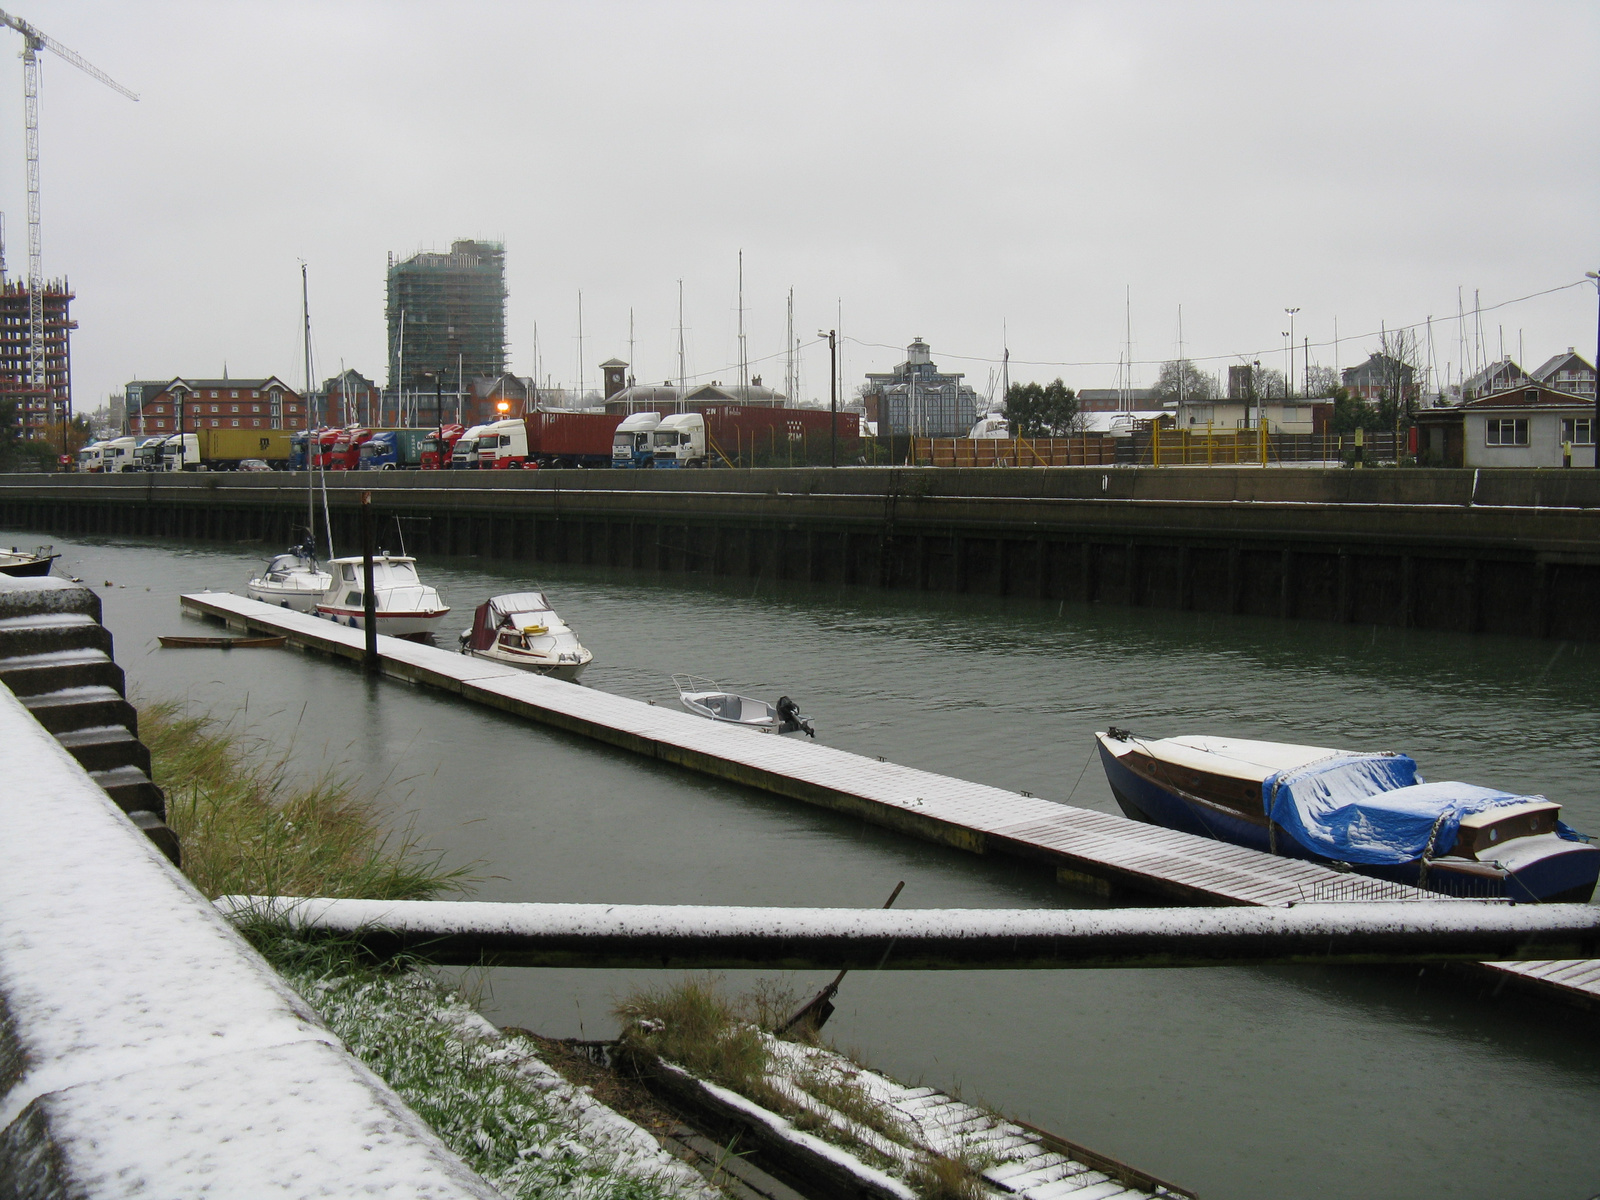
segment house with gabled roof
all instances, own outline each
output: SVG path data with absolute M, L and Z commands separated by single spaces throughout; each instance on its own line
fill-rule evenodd
M 1529 380 L 1523 386 L 1478 397 L 1453 408 L 1420 410 L 1417 414 L 1419 457 L 1427 464 L 1474 468 L 1517 467 L 1595 467 L 1595 411 L 1590 398 L 1562 392 Z
M 1462 397 L 1467 401 L 1519 388 L 1533 381 L 1519 365 L 1508 357 L 1489 365 L 1465 380 L 1462 385 Z
M 1532 378 L 1539 383 L 1565 393 L 1584 396 L 1594 400 L 1596 383 L 1596 369 L 1570 346 L 1563 352 L 1552 357 L 1532 372 Z

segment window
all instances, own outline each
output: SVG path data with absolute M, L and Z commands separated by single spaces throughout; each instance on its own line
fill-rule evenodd
M 211 422 L 211 427 L 215 428 L 220 425 L 220 421 L 214 417 Z M 215 409 L 212 410 L 215 411 Z
M 240 405 L 233 405 L 229 408 L 232 413 L 236 413 L 240 412 Z
M 219 406 L 213 403 L 210 407 L 210 412 L 214 414 L 219 412 Z
M 1576 446 L 1594 446 L 1593 418 L 1563 418 L 1561 422 L 1561 441 L 1565 443 L 1569 442 Z
M 253 389 L 251 393 L 252 400 L 258 398 L 260 394 L 259 389 Z
M 230 398 L 235 399 L 239 398 L 239 391 L 235 389 L 230 391 Z
M 1526 418 L 1507 418 L 1505 419 L 1487 419 L 1486 424 L 1486 437 L 1485 444 L 1489 446 L 1528 446 L 1528 422 Z
M 260 405 L 251 405 L 251 413 L 260 413 Z
M 259 419 L 253 419 L 251 422 L 252 427 L 260 427 L 261 423 Z

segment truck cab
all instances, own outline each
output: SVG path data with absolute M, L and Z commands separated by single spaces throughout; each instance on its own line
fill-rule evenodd
M 166 439 L 162 446 L 162 465 L 160 469 L 167 471 L 195 471 L 200 469 L 200 455 L 198 434 L 193 433 L 175 433 Z
M 450 460 L 450 469 L 478 469 L 480 465 L 478 451 L 478 439 L 486 430 L 487 426 L 477 425 L 466 430 L 455 443 Z
M 381 431 L 371 435 L 359 448 L 359 470 L 391 470 L 396 468 L 400 461 L 400 450 L 399 439 L 395 431 Z
M 429 432 L 420 445 L 419 464 L 421 470 L 435 470 L 448 468 L 455 444 L 465 433 L 464 427 L 457 424 L 449 424 Z
M 528 456 L 527 428 L 521 418 L 497 421 L 485 427 L 478 439 L 479 466 L 484 469 L 503 469 L 525 466 Z
M 661 414 L 654 412 L 631 414 L 618 425 L 613 436 L 612 466 L 619 468 L 644 468 L 652 465 L 653 453 L 651 434 L 662 422 Z
M 167 435 L 155 435 L 139 439 L 131 458 L 130 465 L 125 469 L 135 471 L 163 471 L 162 450 Z
M 103 470 L 103 443 L 91 443 L 84 446 L 77 452 L 75 469 L 80 472 L 98 473 Z
M 136 470 L 134 453 L 138 440 L 131 436 L 124 436 L 101 443 L 101 470 L 109 473 Z
M 328 468 L 334 470 L 358 470 L 360 466 L 360 448 L 370 435 L 368 430 L 356 427 L 350 427 L 338 432 L 333 442 L 329 456 Z
M 662 420 L 651 434 L 654 468 L 704 467 L 707 463 L 705 419 L 699 412 L 673 414 Z

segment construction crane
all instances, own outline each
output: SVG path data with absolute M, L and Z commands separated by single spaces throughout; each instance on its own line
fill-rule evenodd
M 48 405 L 49 390 L 44 364 L 43 276 L 42 267 L 38 130 L 38 51 L 46 50 L 133 101 L 139 101 L 138 95 L 117 82 L 73 51 L 52 39 L 21 18 L 0 10 L 0 24 L 15 30 L 24 37 L 23 64 L 25 109 L 28 228 L 29 349 L 28 372 L 28 391 L 40 393 Z

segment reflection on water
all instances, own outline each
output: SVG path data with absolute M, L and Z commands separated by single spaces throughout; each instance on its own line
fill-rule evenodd
M 1596 646 L 953 596 L 437 558 L 421 563 L 464 625 L 487 594 L 540 585 L 597 658 L 584 680 L 599 689 L 675 704 L 669 674 L 689 670 L 766 698 L 795 696 L 829 745 L 1114 812 L 1089 734 L 1111 722 L 1156 735 L 1196 731 L 1414 753 L 1426 775 L 1549 794 L 1578 828 L 1599 832 Z M 1586 1196 L 1600 1190 L 1600 1044 L 1589 1017 L 1405 970 L 1301 969 L 851 974 L 828 1033 L 899 1076 L 952 1087 L 1217 1197 L 1435 1195 L 1470 1197 Z M 289 651 L 159 651 L 155 634 L 183 629 L 176 594 L 206 587 L 235 590 L 271 548 L 115 540 L 58 544 L 65 568 L 98 586 L 132 687 L 224 714 L 246 709 L 249 725 L 278 748 L 293 744 L 309 771 L 332 760 L 393 798 L 452 862 L 484 862 L 484 899 L 874 906 L 903 878 L 903 906 L 1035 907 L 1092 904 L 1029 868 L 914 842 L 852 820 L 645 761 L 393 681 L 367 681 L 352 667 Z M 650 972 L 495 971 L 486 980 L 497 1019 L 560 1035 L 608 1032 L 611 1000 Z

